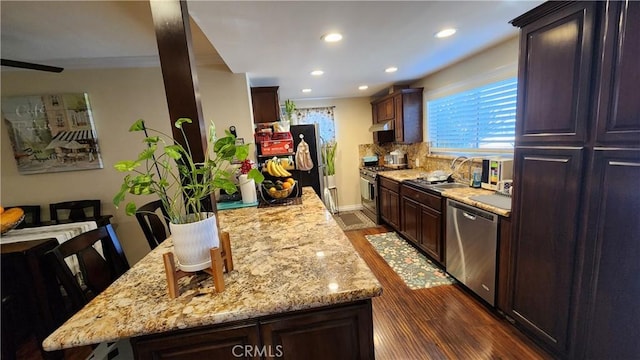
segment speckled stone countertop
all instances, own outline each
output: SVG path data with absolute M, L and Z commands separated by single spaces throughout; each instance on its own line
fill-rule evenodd
M 510 210 L 497 207 L 470 199 L 470 197 L 481 195 L 487 195 L 495 193 L 494 191 L 469 187 L 463 188 L 447 189 L 441 193 L 442 196 L 491 212 L 501 216 L 508 217 L 510 216 Z M 398 170 L 382 171 L 378 172 L 379 175 L 400 182 L 407 180 L 415 179 L 424 176 L 429 172 L 419 169 L 405 169 L 403 170 Z
M 224 275 L 226 290 L 215 294 L 211 277 L 205 274 L 183 278 L 179 281 L 181 294 L 177 299 L 169 299 L 162 255 L 172 249 L 172 240 L 168 239 L 137 263 L 124 275 L 42 342 L 44 349 L 49 351 L 175 330 L 256 318 L 263 316 L 356 301 L 378 296 L 382 293 L 381 285 L 311 188 L 303 188 L 302 204 L 265 208 L 243 208 L 218 212 L 221 229 L 230 233 L 234 265 L 234 271 Z

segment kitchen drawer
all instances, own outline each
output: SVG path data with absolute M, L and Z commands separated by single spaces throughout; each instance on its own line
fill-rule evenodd
M 403 197 L 406 197 L 438 211 L 442 211 L 442 197 L 434 195 L 424 192 L 418 190 L 407 186 L 402 186 L 402 190 L 401 192 Z
M 397 193 L 401 192 L 400 191 L 400 183 L 390 179 L 380 176 L 379 179 L 380 186 L 388 189 Z

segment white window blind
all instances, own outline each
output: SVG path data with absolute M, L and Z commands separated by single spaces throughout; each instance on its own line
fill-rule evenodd
M 488 153 L 492 150 L 513 150 L 515 141 L 515 130 L 517 81 L 515 77 L 444 97 L 432 100 L 427 102 L 428 114 L 428 135 L 432 150 L 437 151 L 468 152 L 474 148 Z

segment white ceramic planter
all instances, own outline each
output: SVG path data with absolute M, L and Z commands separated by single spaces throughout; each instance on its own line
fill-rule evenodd
M 217 227 L 216 218 L 214 213 L 207 213 L 207 219 L 196 222 L 183 224 L 176 224 L 170 223 L 171 234 L 174 244 L 174 252 L 180 269 L 187 272 L 193 272 L 205 269 L 211 266 L 210 248 L 219 247 L 219 237 Z
M 327 178 L 327 188 L 331 189 L 336 188 L 335 175 L 328 175 Z

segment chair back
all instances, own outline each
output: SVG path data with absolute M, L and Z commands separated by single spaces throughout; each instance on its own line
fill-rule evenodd
M 55 272 L 60 283 L 69 297 L 71 304 L 71 309 L 73 313 L 79 310 L 94 297 L 104 290 L 114 281 L 129 269 L 129 265 L 122 248 L 114 231 L 111 224 L 86 232 L 64 242 L 46 254 L 47 261 Z M 75 256 L 79 265 L 80 275 L 74 274 L 65 259 L 71 256 Z M 100 241 L 104 258 L 100 255 L 93 245 Z
M 84 221 L 90 219 L 98 219 L 101 215 L 101 200 L 78 200 L 76 201 L 72 201 L 49 204 L 50 210 L 50 216 L 52 221 L 69 220 L 74 222 L 79 221 Z M 59 213 L 66 213 L 68 217 L 61 217 Z M 87 214 L 87 210 L 91 211 L 90 215 Z
M 136 217 L 152 250 L 154 249 L 167 238 L 167 233 L 171 232 L 165 219 L 168 217 L 164 208 L 161 200 L 156 200 L 140 207 L 136 212 Z
M 41 225 L 41 209 L 39 205 L 19 205 L 15 206 L 12 206 L 5 208 L 8 209 L 16 207 L 21 208 L 24 212 L 25 216 L 24 220 L 15 228 L 35 227 Z

